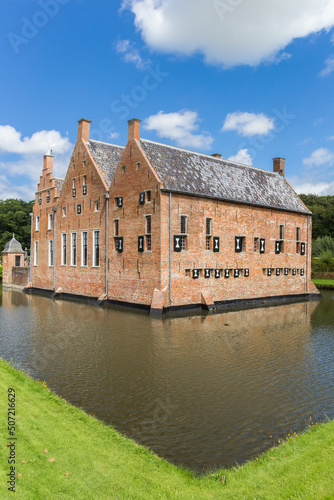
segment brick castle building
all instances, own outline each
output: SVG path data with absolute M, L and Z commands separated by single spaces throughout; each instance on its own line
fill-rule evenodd
M 272 172 L 224 160 L 218 155 L 206 155 L 146 140 L 140 138 L 140 119 L 129 120 L 128 141 L 125 147 L 89 140 L 90 121 L 82 118 L 79 122 L 78 136 L 65 179 L 53 177 L 53 152 L 44 156 L 44 164 L 33 207 L 31 280 L 30 289 L 48 291 L 54 294 L 95 298 L 101 301 L 144 307 L 155 312 L 181 307 L 204 306 L 208 308 L 241 301 L 275 298 L 306 298 L 318 292 L 310 280 L 311 266 L 311 214 L 285 179 L 285 159 L 275 157 Z

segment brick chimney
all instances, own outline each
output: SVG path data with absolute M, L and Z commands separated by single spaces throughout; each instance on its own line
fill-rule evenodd
M 218 153 L 215 153 L 210 156 L 217 158 L 222 158 L 222 155 Z
M 79 124 L 78 129 L 78 138 L 77 136 L 78 142 L 81 138 L 82 139 L 86 142 L 88 142 L 89 141 L 90 127 L 91 120 L 88 120 L 83 118 L 78 121 Z
M 273 170 L 276 174 L 277 173 L 283 177 L 285 176 L 285 159 L 280 157 L 273 159 Z
M 52 175 L 53 167 L 53 156 L 51 148 L 48 153 L 45 156 L 44 154 L 43 168 L 43 172 L 44 170 L 47 175 L 47 173 L 51 173 Z
M 133 139 L 139 140 L 140 138 L 140 124 L 141 120 L 136 118 L 134 118 L 128 121 L 128 140 Z

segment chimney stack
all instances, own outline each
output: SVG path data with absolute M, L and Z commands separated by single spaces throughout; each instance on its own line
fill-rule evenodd
M 139 140 L 140 138 L 140 124 L 141 120 L 136 118 L 134 118 L 128 121 L 128 140 L 133 139 Z
M 44 155 L 43 170 L 47 172 L 44 173 L 51 173 L 52 175 L 53 169 L 53 155 L 51 149 L 49 153 L 48 151 L 48 154 Z
M 273 159 L 273 170 L 276 174 L 277 173 L 283 177 L 285 176 L 285 159 L 280 157 Z
M 88 142 L 89 141 L 90 127 L 91 120 L 88 120 L 83 118 L 78 121 L 79 124 L 78 129 L 78 138 L 77 136 L 78 142 L 81 138 L 82 139 L 86 142 Z
M 217 158 L 222 158 L 222 155 L 218 153 L 215 153 L 210 156 Z

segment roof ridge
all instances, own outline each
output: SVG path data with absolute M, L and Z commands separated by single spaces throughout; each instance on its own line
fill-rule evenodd
M 123 146 L 118 145 L 110 143 L 109 143 L 102 141 L 93 140 L 89 140 L 87 143 L 87 144 L 90 143 L 95 143 L 104 144 L 110 146 L 112 146 L 124 149 L 126 148 Z
M 221 162 L 229 163 L 237 166 L 244 167 L 267 173 L 273 175 L 277 175 L 276 173 L 266 169 L 263 169 L 249 165 L 237 162 L 222 158 L 219 158 L 211 155 L 190 150 L 184 148 L 180 148 L 175 146 L 169 145 L 163 143 L 159 143 L 159 142 L 141 138 L 140 141 L 146 142 L 166 147 L 179 151 L 184 151 L 190 153 L 208 158 L 211 160 Z

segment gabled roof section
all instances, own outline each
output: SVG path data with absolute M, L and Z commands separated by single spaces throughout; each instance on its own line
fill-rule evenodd
M 64 178 L 54 177 L 53 178 L 55 187 L 57 188 L 57 195 L 59 196 L 60 193 L 62 189 L 64 181 Z
M 254 205 L 276 209 L 311 214 L 284 178 L 278 174 L 218 158 L 142 139 L 140 144 L 149 161 L 163 183 L 163 189 L 183 193 Z
M 118 165 L 125 148 L 120 146 L 110 144 L 102 142 L 90 140 L 87 145 L 92 156 L 106 183 L 109 188 L 112 181 L 116 171 Z

